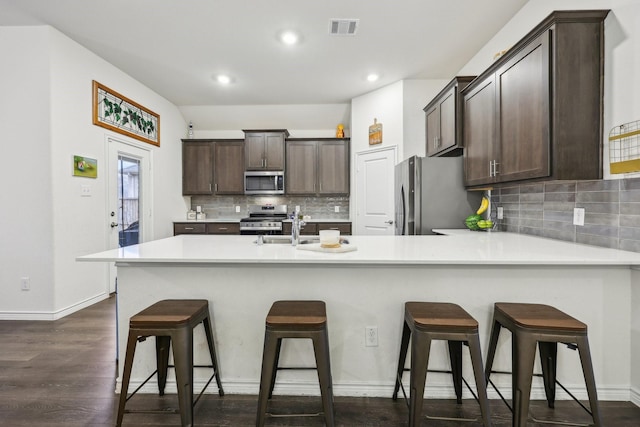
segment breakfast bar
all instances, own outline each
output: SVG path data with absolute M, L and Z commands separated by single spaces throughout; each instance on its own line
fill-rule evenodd
M 320 252 L 306 249 L 304 240 L 297 246 L 267 241 L 258 246 L 256 236 L 206 235 L 182 235 L 77 258 L 81 261 L 115 262 L 118 269 L 118 295 L 119 357 L 123 360 L 129 317 L 161 299 L 194 298 L 208 300 L 225 393 L 258 394 L 265 315 L 274 301 L 296 299 L 326 301 L 334 395 L 348 396 L 392 396 L 405 301 L 453 302 L 460 305 L 479 321 L 483 357 L 486 353 L 494 302 L 526 302 L 550 304 L 587 323 L 599 398 L 605 400 L 639 401 L 637 368 L 640 364 L 640 254 L 511 233 L 475 232 L 464 230 L 436 230 L 444 235 L 422 236 L 349 236 L 342 246 L 351 248 L 348 252 Z M 559 350 L 558 377 L 579 399 L 587 397 L 577 352 Z M 316 372 L 284 372 L 276 384 L 276 394 L 319 395 Z M 140 346 L 131 378 L 131 386 L 137 386 L 155 369 L 154 348 Z M 312 347 L 304 340 L 283 344 L 281 362 L 286 365 L 312 362 Z M 443 375 L 430 377 L 426 391 L 429 396 L 447 398 L 455 395 L 449 378 Z M 500 338 L 493 368 L 510 370 L 511 338 L 505 332 Z M 448 369 L 446 344 L 437 343 L 433 346 L 430 367 Z M 206 363 L 207 349 L 203 331 L 195 330 L 195 363 Z M 510 396 L 510 377 L 501 375 L 492 379 Z M 543 382 L 534 379 L 532 398 L 544 398 Z M 465 358 L 464 372 L 468 380 L 472 379 L 469 359 Z M 365 328 L 376 331 L 375 339 L 366 339 Z M 156 392 L 155 384 L 149 382 L 142 391 Z M 196 388 L 207 380 L 196 373 Z M 170 377 L 167 392 L 176 385 Z M 568 398 L 561 391 L 556 398 Z

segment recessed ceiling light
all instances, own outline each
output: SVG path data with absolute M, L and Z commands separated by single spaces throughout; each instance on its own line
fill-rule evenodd
M 216 79 L 217 79 L 218 83 L 225 85 L 229 84 L 231 82 L 231 78 L 229 76 L 225 75 L 218 75 Z
M 296 33 L 292 31 L 285 31 L 280 35 L 280 39 L 284 44 L 289 45 L 294 45 L 298 43 L 299 39 L 299 35 Z
M 370 73 L 372 74 L 368 74 L 366 78 L 368 82 L 374 82 L 378 80 L 379 79 L 379 75 L 374 73 Z

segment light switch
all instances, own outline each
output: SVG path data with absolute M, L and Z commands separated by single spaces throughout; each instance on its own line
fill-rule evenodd
M 92 189 L 90 185 L 81 185 L 80 188 L 80 196 L 83 197 L 91 197 L 92 195 Z
M 585 209 L 583 208 L 574 208 L 574 215 L 573 224 L 579 226 L 584 226 L 585 214 Z
M 240 211 L 240 206 L 235 206 L 235 211 L 236 213 L 240 213 L 241 209 Z
M 334 212 L 337 213 L 341 212 L 340 211 L 340 206 L 335 206 L 334 208 Z

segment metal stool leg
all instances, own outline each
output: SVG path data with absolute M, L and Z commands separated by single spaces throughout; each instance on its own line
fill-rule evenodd
M 177 389 L 180 413 L 183 427 L 193 426 L 193 336 L 191 327 L 187 328 L 182 328 L 173 332 L 173 350 Z
M 485 377 L 482 366 L 482 357 L 480 343 L 478 334 L 468 336 L 469 348 L 476 386 L 484 427 L 491 427 L 490 412 L 490 407 L 487 396 Z
M 512 362 L 513 374 L 516 378 L 513 382 L 513 427 L 526 427 L 527 423 L 534 363 L 536 348 L 536 341 L 534 337 L 528 334 L 521 333 L 512 335 Z
M 168 369 L 171 338 L 170 336 L 156 336 L 156 355 L 157 377 L 158 388 L 160 397 L 164 395 Z
M 281 350 L 282 338 L 278 338 L 275 351 L 275 356 L 273 359 L 273 366 L 272 375 L 269 388 L 269 393 L 268 398 L 271 399 L 273 395 L 273 391 L 275 384 L 278 368 L 279 358 Z
M 327 329 L 326 328 L 321 331 L 314 333 L 312 338 L 313 342 L 317 371 L 320 387 L 326 426 L 333 427 L 335 423 L 334 418 L 333 396 L 332 387 L 332 381 Z
M 404 371 L 404 367 L 406 362 L 406 357 L 408 350 L 409 341 L 410 341 L 411 330 L 405 321 L 403 324 L 403 329 L 401 341 L 399 358 L 397 370 L 396 381 L 393 394 L 393 400 L 397 400 L 398 393 L 401 383 L 400 381 L 402 377 Z
M 448 341 L 449 355 L 450 359 L 453 383 L 455 391 L 457 403 L 460 404 L 462 403 L 462 341 Z
M 122 423 L 126 402 L 134 356 L 137 342 L 137 334 L 131 331 L 130 330 L 128 337 L 125 360 L 121 384 L 121 389 L 119 399 L 116 427 L 120 427 Z
M 486 362 L 485 369 L 485 379 L 486 384 L 488 384 L 494 360 L 498 341 L 500 333 L 502 326 L 499 322 L 494 320 L 491 333 Z
M 409 427 L 415 427 L 420 426 L 421 422 L 423 401 L 424 397 L 424 389 L 426 380 L 427 370 L 431 341 L 427 334 L 422 333 L 418 331 L 414 331 L 412 339 L 411 350 L 410 388 Z
M 595 427 L 602 427 L 603 425 L 598 402 L 596 385 L 587 335 L 583 337 L 577 337 L 577 344 L 578 348 L 587 390 L 592 414 L 592 416 Z
M 274 363 L 274 359 L 276 355 L 276 349 L 278 342 L 278 338 L 272 333 L 267 330 L 265 334 L 261 376 L 258 400 L 258 410 L 256 420 L 256 426 L 260 427 L 264 426 L 266 415 L 270 384 L 273 375 Z
M 204 328 L 208 346 L 213 368 L 218 389 L 219 396 L 224 396 L 224 391 L 221 383 L 218 360 L 213 339 L 211 323 L 210 319 L 208 316 L 202 321 Z
M 555 408 L 556 381 L 557 351 L 557 342 L 547 342 L 539 341 L 538 345 L 540 356 L 545 393 L 549 408 Z

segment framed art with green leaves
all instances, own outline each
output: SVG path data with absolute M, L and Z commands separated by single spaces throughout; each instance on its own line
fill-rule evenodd
M 152 111 L 131 100 L 126 97 L 94 80 L 93 83 L 93 124 L 131 137 L 156 146 L 160 146 L 160 116 Z

